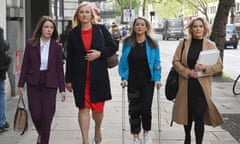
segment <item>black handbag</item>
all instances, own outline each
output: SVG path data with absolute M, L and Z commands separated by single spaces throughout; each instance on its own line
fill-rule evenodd
M 118 65 L 119 61 L 118 60 L 118 54 L 115 53 L 115 54 L 111 56 L 106 58 L 107 64 L 108 64 L 108 68 L 112 68 Z
M 179 77 L 178 73 L 173 66 L 172 66 L 169 73 L 168 74 L 165 87 L 165 95 L 167 99 L 171 101 L 171 100 L 175 99 L 178 91 L 178 81 Z M 185 45 L 185 38 L 183 41 L 183 44 L 181 52 L 180 60 L 182 59 L 182 55 Z
M 113 68 L 117 66 L 119 62 L 118 58 L 118 54 L 116 53 L 113 54 L 113 55 L 106 58 L 106 63 L 107 61 L 108 68 Z M 99 30 L 104 43 L 104 47 L 106 45 L 105 38 L 101 28 Z

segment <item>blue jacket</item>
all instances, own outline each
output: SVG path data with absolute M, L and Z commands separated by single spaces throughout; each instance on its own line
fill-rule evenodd
M 151 74 L 151 81 L 157 82 L 161 80 L 161 73 L 160 56 L 160 49 L 158 48 L 151 48 L 149 43 L 146 39 L 146 52 L 147 56 L 148 64 Z M 129 73 L 128 56 L 130 52 L 131 48 L 131 41 L 129 38 L 128 41 L 127 39 L 123 45 L 122 52 L 122 53 L 119 64 L 118 70 L 120 77 L 121 75 L 122 80 L 128 80 Z

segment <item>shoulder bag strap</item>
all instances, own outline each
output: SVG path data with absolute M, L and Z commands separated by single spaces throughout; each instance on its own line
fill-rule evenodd
M 21 102 L 24 109 L 25 109 L 25 106 L 26 108 L 24 101 L 22 93 L 19 97 L 17 105 L 19 107 L 20 106 L 20 102 Z
M 102 29 L 99 25 L 99 29 L 101 36 L 102 37 L 104 46 L 106 45 L 104 44 L 106 44 L 104 35 L 102 31 Z
M 183 51 L 185 47 L 185 43 L 186 39 L 184 37 L 183 41 L 183 45 L 182 46 L 180 59 L 182 62 L 182 57 Z

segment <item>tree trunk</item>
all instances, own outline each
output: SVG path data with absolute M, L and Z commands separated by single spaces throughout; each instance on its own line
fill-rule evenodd
M 214 23 L 212 27 L 212 32 L 209 38 L 215 42 L 217 47 L 220 51 L 220 55 L 222 60 L 223 60 L 224 52 L 224 46 L 226 33 L 225 32 L 226 26 L 228 19 L 228 17 L 230 9 L 234 2 L 234 0 L 219 0 L 219 3 L 217 11 L 215 18 Z
M 142 8 L 143 18 L 145 16 L 145 12 L 146 0 L 143 0 L 143 4 Z

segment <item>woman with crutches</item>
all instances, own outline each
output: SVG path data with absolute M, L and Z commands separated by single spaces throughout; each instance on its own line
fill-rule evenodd
M 151 112 L 152 103 L 154 92 L 154 86 L 160 89 L 161 85 L 160 81 L 161 77 L 160 52 L 158 45 L 150 36 L 151 27 L 149 21 L 142 17 L 139 17 L 134 20 L 132 28 L 134 28 L 130 34 L 123 42 L 122 57 L 121 55 L 119 66 L 119 74 L 122 80 L 121 85 L 123 87 L 128 87 L 127 92 L 128 93 L 129 111 L 128 111 L 130 119 L 129 118 L 131 134 L 133 135 L 133 144 L 140 144 L 139 134 L 141 130 L 141 124 L 144 132 L 144 144 L 152 144 L 152 142 L 150 134 L 152 117 Z

